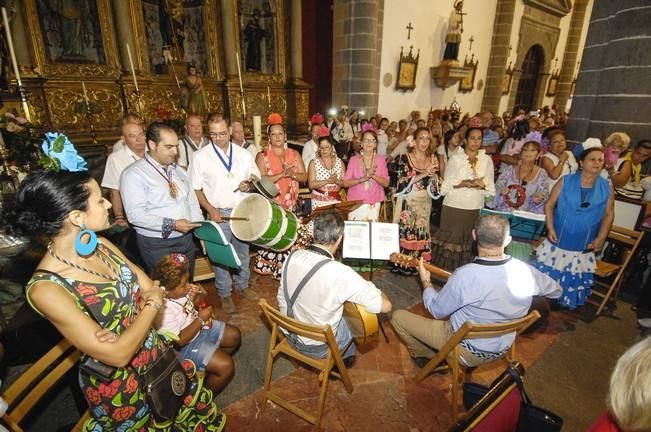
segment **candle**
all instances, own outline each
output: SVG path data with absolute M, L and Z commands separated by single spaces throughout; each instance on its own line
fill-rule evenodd
M 270 92 L 270 88 L 271 87 L 267 86 L 267 96 L 269 109 L 271 110 L 271 103 Z
M 242 92 L 241 96 L 242 108 L 243 118 L 246 119 L 247 115 L 246 111 L 246 107 L 244 98 L 244 94 Z
M 134 66 L 130 49 L 129 45 L 127 42 L 126 46 L 129 62 L 133 78 L 135 88 L 136 92 L 140 93 L 139 92 L 139 90 Z
M 241 70 L 239 57 L 239 53 L 240 52 L 236 51 L 236 59 L 238 75 L 240 88 L 240 92 L 243 94 L 243 87 Z
M 87 89 L 86 88 L 85 83 L 83 80 L 82 83 L 83 95 L 86 103 L 88 104 L 89 100 L 87 93 Z
M 261 149 L 261 141 L 262 137 L 261 132 L 261 116 L 253 116 L 253 124 L 254 142 L 257 149 L 259 152 Z
M 12 64 L 15 77 L 19 88 L 21 99 L 21 103 L 24 113 L 25 118 L 29 121 L 31 121 L 28 106 L 23 91 L 21 78 L 20 77 L 18 65 L 15 54 L 12 37 L 9 25 L 6 9 L 3 6 L 1 9 L 4 28 L 5 30 L 7 43 Z

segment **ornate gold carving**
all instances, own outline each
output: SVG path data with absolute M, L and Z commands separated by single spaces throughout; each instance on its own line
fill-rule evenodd
M 54 128 L 68 131 L 89 130 L 89 123 L 86 114 L 82 91 L 77 83 L 60 83 L 60 87 L 46 88 L 45 94 L 51 117 L 51 123 Z M 94 84 L 86 83 L 88 98 L 91 103 L 96 104 L 97 108 L 92 116 L 93 125 L 97 131 L 105 131 L 115 129 L 122 115 L 122 104 L 119 96 L 120 92 L 118 86 L 106 83 L 101 89 Z
M 54 63 L 49 61 L 45 52 L 45 45 L 43 35 L 41 30 L 37 8 L 34 0 L 26 0 L 24 4 L 29 32 L 31 36 L 37 73 L 45 75 L 70 76 L 75 77 L 82 76 L 105 77 L 116 77 L 118 72 L 115 60 L 116 47 L 113 37 L 113 22 L 110 10 L 109 0 L 97 0 L 97 9 L 106 64 L 86 64 Z

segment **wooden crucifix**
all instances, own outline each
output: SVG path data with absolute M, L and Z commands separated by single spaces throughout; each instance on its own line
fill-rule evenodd
M 473 38 L 472 34 L 469 40 L 470 45 L 469 46 L 469 51 L 472 51 L 472 45 L 474 41 L 474 36 Z
M 406 25 L 406 29 L 408 30 L 408 40 L 410 40 L 410 34 L 411 32 L 414 28 L 411 23 L 410 21 L 407 27 Z

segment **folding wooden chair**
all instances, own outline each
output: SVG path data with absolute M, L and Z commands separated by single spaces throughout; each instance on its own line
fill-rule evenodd
M 608 235 L 608 240 L 617 243 L 625 248 L 622 264 L 616 264 L 603 261 L 598 259 L 596 263 L 595 278 L 595 285 L 605 288 L 605 292 L 593 290 L 592 294 L 600 298 L 599 300 L 588 298 L 588 302 L 597 306 L 596 316 L 599 316 L 610 300 L 616 299 L 623 280 L 624 273 L 636 251 L 642 239 L 644 232 L 637 231 L 613 225 Z
M 463 380 L 466 367 L 460 363 L 460 342 L 464 340 L 496 337 L 515 332 L 519 335 L 541 317 L 537 309 L 522 318 L 508 322 L 496 324 L 475 324 L 467 322 L 462 325 L 439 351 L 418 373 L 414 379 L 418 382 L 422 381 L 445 361 L 450 369 L 452 376 L 452 418 L 456 421 L 458 413 L 458 407 L 461 383 Z M 516 340 L 502 358 L 497 358 L 485 364 L 497 361 L 505 361 L 509 363 L 515 359 L 515 352 Z
M 212 265 L 207 256 L 203 256 L 201 257 L 197 257 L 195 261 L 195 268 L 194 273 L 193 282 L 198 282 L 213 279 L 216 277 L 213 271 Z
M 514 379 L 510 374 L 506 374 L 493 384 L 487 394 L 483 397 L 465 413 L 461 417 L 447 432 L 492 432 L 496 431 L 505 432 L 516 432 L 518 427 L 519 415 L 522 400 L 520 392 Z M 511 364 L 522 377 L 524 369 L 518 361 Z
M 28 369 L 13 383 L 6 390 L 2 396 L 9 406 L 2 419 L 12 432 L 23 432 L 20 424 L 30 411 L 49 390 L 72 368 L 76 365 L 80 357 L 80 352 L 64 339 L 56 345 Z M 89 415 L 87 411 L 73 428 L 73 432 L 80 431 L 83 424 Z
M 269 400 L 311 423 L 318 429 L 322 417 L 329 380 L 331 374 L 341 379 L 348 393 L 352 393 L 353 386 L 344 363 L 334 335 L 329 325 L 321 326 L 301 322 L 284 315 L 267 303 L 266 299 L 260 299 L 259 304 L 264 314 L 271 324 L 271 333 L 264 384 L 264 392 L 265 402 Z M 312 414 L 276 394 L 271 391 L 271 379 L 274 359 L 280 354 L 285 354 L 291 358 L 308 365 L 318 370 L 318 378 L 321 383 L 321 387 L 317 410 L 316 414 Z M 328 344 L 328 353 L 326 358 L 316 359 L 300 353 L 291 346 L 281 330 Z M 335 364 L 339 372 L 332 371 Z

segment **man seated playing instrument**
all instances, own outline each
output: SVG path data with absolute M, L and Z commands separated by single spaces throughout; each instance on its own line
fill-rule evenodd
M 423 287 L 423 303 L 435 319 L 431 319 L 403 310 L 394 311 L 392 319 L 393 327 L 404 342 L 417 365 L 422 368 L 465 322 L 480 324 L 494 324 L 515 320 L 526 315 L 532 305 L 532 296 L 543 296 L 549 298 L 559 298 L 562 292 L 560 285 L 548 276 L 527 264 L 504 254 L 504 248 L 510 243 L 509 222 L 504 217 L 497 215 L 481 215 L 472 232 L 478 246 L 478 255 L 474 261 L 457 269 L 442 289 L 435 290 L 430 280 L 430 272 L 426 270 L 421 260 L 419 271 Z M 461 341 L 461 362 L 470 368 L 502 356 L 511 346 L 515 338 L 515 332 L 504 336 Z
M 348 325 L 342 317 L 344 302 L 352 302 L 363 306 L 371 313 L 385 313 L 391 311 L 391 304 L 387 297 L 371 282 L 364 279 L 351 268 L 334 260 L 334 256 L 343 238 L 344 220 L 336 210 L 320 212 L 314 219 L 314 243 L 306 249 L 296 250 L 285 261 L 278 292 L 279 311 L 299 321 L 320 325 L 330 325 L 347 366 L 352 365 L 356 351 Z M 327 344 L 290 334 L 286 336 L 290 344 L 302 353 L 315 358 L 325 358 L 328 352 Z M 288 300 L 293 302 L 292 306 L 288 308 Z

